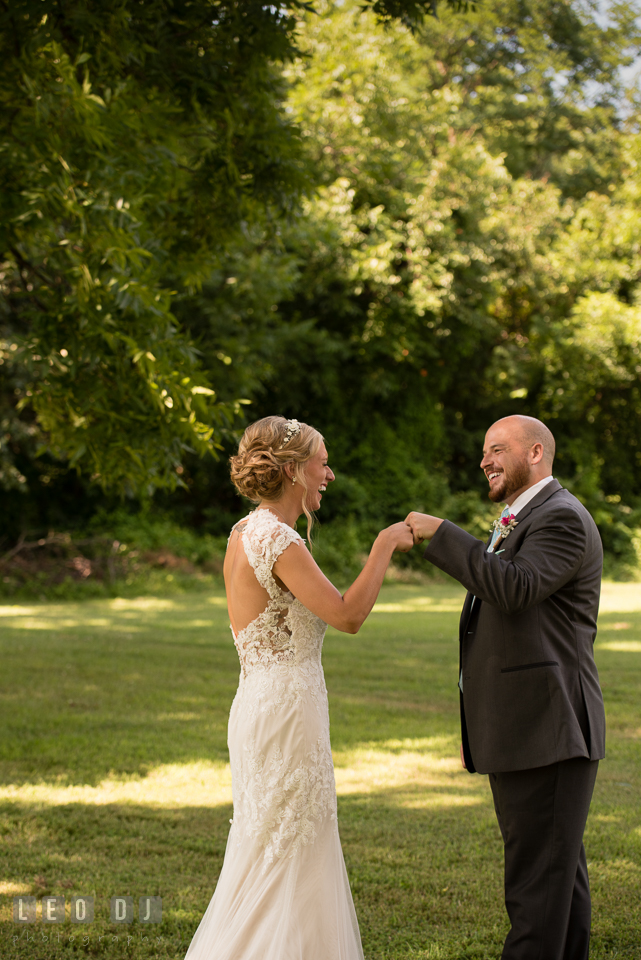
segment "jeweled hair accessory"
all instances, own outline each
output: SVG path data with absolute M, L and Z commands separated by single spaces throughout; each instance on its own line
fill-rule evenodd
M 292 438 L 300 433 L 300 422 L 296 419 L 291 419 L 285 422 L 287 426 L 285 438 L 281 444 L 281 448 L 288 444 Z

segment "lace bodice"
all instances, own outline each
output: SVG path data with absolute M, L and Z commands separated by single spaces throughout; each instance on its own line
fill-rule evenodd
M 263 669 L 286 664 L 296 667 L 310 666 L 310 659 L 320 665 L 322 644 L 327 625 L 298 601 L 289 591 L 282 590 L 273 576 L 273 565 L 284 550 L 293 543 L 299 544 L 298 549 L 305 549 L 303 540 L 298 533 L 266 509 L 257 509 L 234 527 L 240 529 L 244 551 L 259 583 L 268 593 L 269 601 L 262 613 L 236 635 L 232 630 L 241 665 L 242 675 L 246 676 L 255 668 Z

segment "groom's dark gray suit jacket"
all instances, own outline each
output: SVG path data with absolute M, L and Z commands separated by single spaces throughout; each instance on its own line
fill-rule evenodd
M 529 769 L 576 757 L 603 759 L 605 751 L 605 722 L 603 702 L 593 653 L 602 569 L 602 546 L 594 520 L 580 502 L 553 479 L 518 514 L 516 527 L 488 553 L 486 544 L 445 520 L 425 550 L 424 557 L 462 583 L 468 590 L 460 622 L 460 643 L 463 692 L 461 699 L 462 738 L 467 768 L 472 772 L 493 773 Z

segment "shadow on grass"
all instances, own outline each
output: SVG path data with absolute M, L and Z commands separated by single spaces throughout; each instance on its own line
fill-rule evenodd
M 96 915 L 91 933 L 119 931 L 109 923 L 109 898 L 116 895 L 142 896 L 159 894 L 163 899 L 163 922 L 158 931 L 177 954 L 187 945 L 211 897 L 222 862 L 233 808 L 228 803 L 210 807 L 160 808 L 136 804 L 75 804 L 53 805 L 4 802 L 0 808 L 0 822 L 5 838 L 0 879 L 5 894 L 0 938 L 14 932 L 9 918 L 10 896 L 17 893 L 95 896 Z M 478 939 L 479 925 L 487 927 L 488 910 L 500 919 L 500 874 L 497 857 L 490 871 L 483 864 L 488 848 L 498 855 L 500 843 L 490 810 L 481 796 L 474 810 L 449 805 L 468 798 L 468 791 L 455 788 L 446 793 L 441 785 L 423 791 L 424 807 L 406 807 L 407 787 L 339 798 L 340 829 L 367 957 L 406 957 L 439 941 L 448 949 L 443 957 L 467 956 L 459 951 L 467 939 Z M 78 933 L 68 923 L 62 932 Z M 40 933 L 44 928 L 40 922 L 33 928 Z
M 339 827 L 367 960 L 458 960 L 463 957 L 498 960 L 508 925 L 502 901 L 502 847 L 485 778 L 470 778 L 471 789 L 463 779 L 459 785 L 403 786 L 339 796 Z M 118 895 L 163 897 L 163 923 L 153 932 L 163 938 L 155 954 L 136 939 L 143 930 L 137 922 L 130 926 L 135 939 L 126 953 L 121 942 L 102 943 L 99 955 L 109 957 L 183 956 L 211 896 L 223 861 L 232 806 L 153 807 L 143 804 L 93 804 L 35 805 L 17 801 L 0 806 L 0 826 L 3 836 L 0 878 L 3 900 L 0 944 L 16 933 L 10 918 L 10 895 L 18 893 L 95 896 L 96 918 L 89 932 L 94 942 L 98 933 L 122 935 L 122 930 L 109 923 L 109 898 Z M 641 924 L 630 897 L 636 878 L 606 857 L 624 837 L 620 829 L 608 820 L 609 848 L 595 867 L 593 848 L 603 839 L 598 823 L 588 828 L 587 846 L 593 874 L 594 920 L 593 958 L 637 958 Z M 1 954 L 20 960 L 37 956 L 23 945 L 15 952 Z M 50 945 L 42 958 L 72 955 Z M 61 926 L 63 937 L 79 933 L 68 922 Z M 40 934 L 45 927 L 38 921 L 33 930 Z
M 0 742 L 0 784 L 21 785 L 43 783 L 98 785 L 108 778 L 144 777 L 158 765 L 227 761 L 227 715 L 237 687 L 239 668 L 222 595 L 196 596 L 185 598 L 144 598 L 73 604 L 48 604 L 3 608 L 1 649 L 5 671 L 0 696 L 3 736 Z M 386 591 L 384 605 L 412 607 L 406 612 L 378 612 L 356 638 L 328 631 L 324 656 L 330 698 L 333 743 L 341 749 L 368 739 L 385 740 L 451 733 L 457 726 L 455 616 L 450 612 L 425 613 L 415 588 L 396 587 Z

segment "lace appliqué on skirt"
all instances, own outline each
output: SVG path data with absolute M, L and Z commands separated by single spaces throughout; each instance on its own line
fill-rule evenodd
M 248 742 L 244 749 L 243 773 L 237 772 L 234 793 L 239 799 L 234 808 L 234 823 L 239 844 L 245 837 L 257 841 L 264 849 L 264 872 L 275 858 L 295 857 L 300 848 L 316 840 L 318 824 L 326 818 L 337 820 L 335 782 L 332 758 L 320 737 L 312 750 L 303 758 L 285 757 L 277 745 L 268 760 L 257 748 L 255 741 Z

